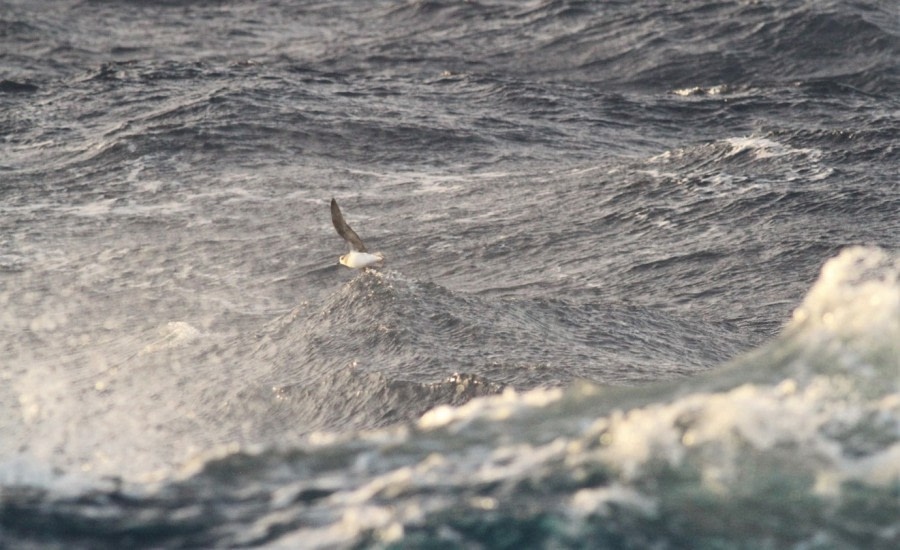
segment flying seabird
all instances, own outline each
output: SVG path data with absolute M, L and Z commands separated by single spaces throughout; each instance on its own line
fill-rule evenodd
M 355 231 L 347 224 L 335 199 L 331 199 L 331 215 L 333 224 L 339 235 L 348 242 L 351 248 L 350 253 L 340 256 L 339 263 L 348 267 L 356 269 L 362 269 L 374 266 L 380 267 L 384 260 L 384 256 L 381 252 L 369 253 L 362 241 Z

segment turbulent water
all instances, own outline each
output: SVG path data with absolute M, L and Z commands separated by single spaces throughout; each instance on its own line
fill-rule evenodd
M 275 548 L 898 548 L 900 540 L 900 5 L 896 1 L 474 2 L 100 1 L 0 0 L 0 546 L 11 548 L 173 548 L 259 546 Z M 332 196 L 367 245 L 388 258 L 382 271 L 362 273 L 337 265 L 347 248 L 330 223 Z

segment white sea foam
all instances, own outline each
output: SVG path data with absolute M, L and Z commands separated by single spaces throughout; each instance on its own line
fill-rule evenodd
M 202 333 L 197 329 L 188 323 L 181 321 L 173 321 L 165 324 L 158 329 L 160 337 L 147 345 L 141 350 L 141 354 L 151 353 L 166 349 L 176 348 L 185 345 L 194 341 L 201 337 Z
M 715 85 L 717 86 L 704 87 L 698 86 L 673 90 L 674 94 L 685 97 L 694 96 L 718 96 L 730 92 L 731 88 L 726 85 Z
M 747 136 L 743 137 L 737 137 L 724 140 L 731 148 L 727 156 L 734 156 L 746 152 L 752 153 L 755 159 L 763 159 L 779 157 L 791 155 L 800 155 L 809 157 L 815 159 L 821 157 L 821 151 L 816 149 L 808 148 L 793 148 L 768 138 L 755 136 Z
M 900 376 L 900 274 L 900 258 L 892 257 L 882 249 L 854 247 L 844 250 L 841 254 L 824 265 L 819 279 L 800 307 L 795 310 L 790 329 L 806 340 L 814 340 L 817 345 L 832 347 L 842 344 L 852 344 L 853 350 L 866 357 L 877 356 L 874 364 L 882 375 L 895 374 L 893 381 L 895 387 Z

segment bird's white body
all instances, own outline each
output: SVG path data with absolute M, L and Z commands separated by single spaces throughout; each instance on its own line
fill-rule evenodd
M 355 269 L 363 269 L 377 264 L 380 265 L 384 260 L 384 255 L 379 252 L 372 254 L 365 252 L 359 252 L 354 250 L 340 257 L 339 262 L 343 265 Z
M 369 253 L 363 242 L 353 229 L 346 222 L 335 199 L 331 199 L 331 214 L 333 225 L 338 233 L 350 246 L 351 250 L 347 254 L 340 256 L 339 263 L 345 266 L 355 269 L 365 269 L 371 267 L 381 267 L 384 260 L 384 256 L 381 252 Z

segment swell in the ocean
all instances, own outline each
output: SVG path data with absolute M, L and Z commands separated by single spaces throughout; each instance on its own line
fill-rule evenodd
M 518 546 L 894 548 L 897 542 L 897 270 L 900 200 L 897 180 L 898 16 L 896 2 L 518 2 L 78 2 L 6 0 L 0 14 L 0 386 L 0 544 L 11 547 L 420 546 Z M 352 226 L 389 260 L 380 273 L 356 274 L 336 264 L 346 246 L 329 222 L 329 199 L 336 196 Z
M 695 378 L 637 388 L 607 388 L 586 384 L 477 398 L 458 408 L 446 404 L 429 411 L 415 423 L 352 435 L 315 434 L 299 445 L 274 444 L 253 448 L 223 448 L 199 459 L 177 479 L 152 488 L 108 481 L 65 495 L 72 479 L 40 477 L 19 465 L 26 481 L 41 479 L 36 488 L 20 487 L 8 478 L 2 520 L 9 541 L 64 538 L 75 547 L 114 547 L 121 544 L 172 547 L 266 545 L 280 547 L 389 546 L 415 547 L 524 544 L 558 546 L 590 544 L 635 548 L 651 545 L 744 547 L 750 545 L 889 548 L 897 542 L 896 518 L 900 449 L 900 363 L 900 258 L 880 250 L 855 248 L 831 259 L 782 336 L 715 372 Z M 457 387 L 471 387 L 471 381 L 456 380 Z

